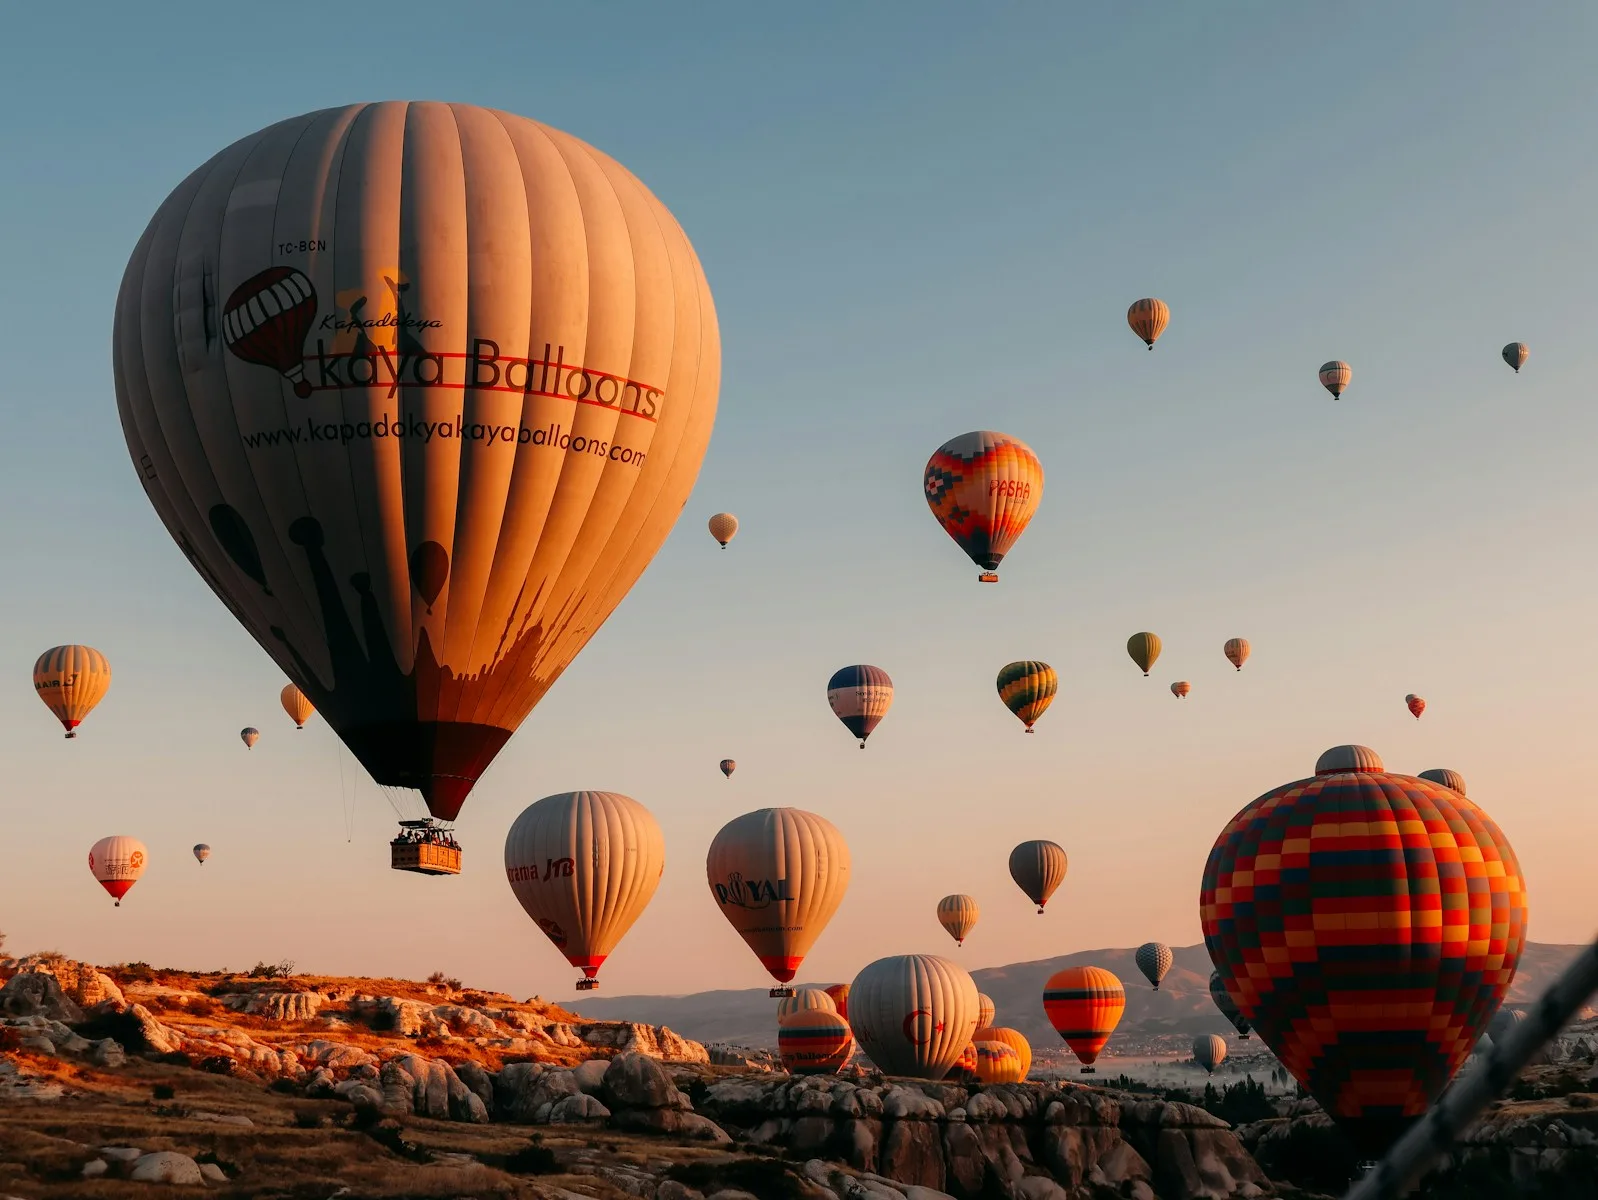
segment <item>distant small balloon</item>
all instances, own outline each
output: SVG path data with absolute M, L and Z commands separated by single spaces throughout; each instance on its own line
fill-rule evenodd
M 1174 961 L 1172 951 L 1164 943 L 1150 942 L 1139 946 L 1135 953 L 1135 963 L 1157 992 L 1161 981 L 1169 971 Z
M 1251 645 L 1247 639 L 1233 637 L 1227 640 L 1224 646 L 1224 654 L 1239 672 L 1251 654 Z
M 1408 709 L 1417 720 L 1421 717 L 1426 707 L 1426 701 L 1417 695 L 1413 694 L 1408 694 L 1405 698 L 1405 702 Z
M 246 727 L 240 731 L 240 738 L 247 748 L 252 749 L 261 736 L 257 728 L 251 727 Z
M 1133 302 L 1127 313 L 1127 321 L 1133 332 L 1146 343 L 1151 352 L 1155 343 L 1168 324 L 1170 315 L 1168 305 L 1156 298 L 1146 298 Z
M 315 712 L 314 705 L 295 684 L 289 683 L 280 691 L 280 702 L 285 712 L 295 723 L 297 729 L 303 729 L 305 723 Z
M 116 906 L 120 906 L 122 899 L 143 874 L 148 858 L 147 848 L 138 839 L 123 835 L 115 835 L 101 839 L 94 844 L 88 855 L 88 865 L 95 878 L 114 899 Z
M 1337 359 L 1322 364 L 1319 373 L 1319 381 L 1333 395 L 1334 399 L 1339 399 L 1350 382 L 1352 373 L 1350 365 Z
M 720 544 L 724 550 L 738 532 L 739 524 L 738 519 L 733 514 L 723 512 L 714 515 L 709 519 L 708 526 L 711 534 Z
M 1522 342 L 1513 342 L 1506 345 L 1501 352 L 1502 359 L 1518 373 L 1529 357 L 1529 348 Z
M 1452 790 L 1462 796 L 1468 796 L 1464 777 L 1459 772 L 1449 769 L 1438 768 L 1420 772 L 1418 777 L 1439 784 Z
M 839 669 L 829 680 L 827 687 L 828 703 L 835 715 L 855 737 L 860 738 L 860 746 L 863 750 L 870 735 L 889 711 L 895 694 L 891 678 L 882 668 L 866 664 L 858 664 Z
M 1227 1047 L 1224 1038 L 1213 1034 L 1202 1034 L 1195 1037 L 1192 1046 L 1194 1059 L 1210 1074 L 1227 1058 Z
M 961 894 L 952 894 L 941 899 L 937 906 L 937 917 L 943 928 L 960 945 L 979 919 L 979 907 L 972 896 Z
M 1170 686 L 1171 692 L 1179 699 L 1184 698 L 1190 694 L 1191 688 L 1191 684 L 1187 681 L 1175 681 Z
M 725 777 L 731 777 L 735 770 L 737 765 L 735 760 L 731 759 L 724 759 L 720 761 L 719 767 Z
M 997 678 L 997 690 L 1002 703 L 1024 724 L 1026 733 L 1031 733 L 1034 724 L 1048 708 L 1057 692 L 1058 684 L 1056 672 L 1046 663 L 1036 660 L 1022 660 L 1009 663 L 999 671 Z
M 1043 914 L 1048 900 L 1064 880 L 1068 867 L 1068 858 L 1063 848 L 1054 842 L 1045 840 L 1033 840 L 1016 845 L 1009 858 L 1009 869 L 1013 879 L 1021 889 L 1038 907 L 1038 913 Z
M 1149 675 L 1150 670 L 1159 657 L 1162 646 L 1160 638 L 1152 632 L 1141 632 L 1133 635 L 1127 641 L 1127 653 L 1143 672 L 1145 676 Z
M 198 844 L 193 847 L 193 854 L 197 861 L 203 863 L 210 857 L 211 849 L 207 844 Z

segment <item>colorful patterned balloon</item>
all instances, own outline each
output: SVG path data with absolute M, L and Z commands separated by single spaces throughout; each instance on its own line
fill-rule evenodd
M 1020 1079 L 1024 1080 L 1029 1071 L 1033 1056 L 1030 1044 L 1024 1035 L 1012 1028 L 1004 1027 L 980 1026 L 973 1036 L 975 1041 L 1003 1042 L 1015 1050 L 1021 1064 Z
M 1050 1023 L 1083 1064 L 1082 1073 L 1094 1073 L 1092 1065 L 1118 1024 L 1125 1009 L 1125 993 L 1122 982 L 1112 973 L 1097 966 L 1067 968 L 1054 974 L 1046 983 L 1043 997 L 1045 1010 Z
M 976 1072 L 979 1081 L 985 1084 L 1010 1083 L 1020 1082 L 1024 1076 L 1020 1057 L 1014 1047 L 1003 1041 L 978 1040 L 974 1043 L 977 1061 Z
M 804 1010 L 779 1018 L 778 1051 L 784 1067 L 792 1074 L 836 1074 L 846 1064 L 854 1049 L 854 1039 L 847 1021 L 830 1008 Z
M 978 581 L 997 583 L 997 568 L 1034 515 L 1043 493 L 1044 471 L 1036 454 L 1025 443 L 999 432 L 974 431 L 948 441 L 931 456 L 923 473 L 926 502 L 944 530 L 975 563 L 985 569 Z
M 1058 684 L 1056 672 L 1046 663 L 1035 660 L 1023 660 L 1009 663 L 1000 670 L 997 677 L 997 688 L 1000 699 L 1015 716 L 1024 723 L 1027 734 L 1033 732 L 1033 725 L 1048 708 L 1057 692 Z
M 1227 991 L 1222 976 L 1218 971 L 1213 971 L 1210 979 L 1208 989 L 1211 997 L 1217 1008 L 1234 1028 L 1241 1040 L 1249 1039 L 1251 1029 L 1249 1022 L 1240 1012 Z
M 1233 1001 L 1283 1063 L 1368 1156 L 1379 1156 L 1443 1089 L 1478 1041 L 1514 977 L 1527 932 L 1527 894 L 1514 852 L 1498 827 L 1470 800 L 1429 780 L 1385 772 L 1375 753 L 1363 747 L 1339 747 L 1323 755 L 1314 777 L 1286 784 L 1256 799 L 1228 823 L 1211 851 L 1202 879 L 1201 916 L 1206 946 Z
M 860 739 L 860 747 L 864 750 L 868 738 L 890 709 L 894 694 L 892 680 L 884 669 L 866 663 L 840 668 L 828 681 L 827 698 L 832 711 L 851 733 Z

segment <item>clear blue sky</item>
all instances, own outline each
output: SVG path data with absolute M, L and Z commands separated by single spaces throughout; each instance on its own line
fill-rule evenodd
M 1209 844 L 1232 812 L 1344 740 L 1371 743 L 1395 770 L 1456 766 L 1520 851 L 1538 940 L 1576 940 L 1592 933 L 1595 515 L 1592 301 L 1598 180 L 1593 157 L 1598 9 L 1415 0 L 1404 5 L 742 4 L 33 5 L 8 9 L 0 84 L 0 322 L 9 348 L 0 452 L 0 679 L 6 839 L 0 919 L 15 948 L 206 967 L 288 957 L 313 970 L 417 975 L 439 968 L 483 985 L 569 998 L 572 972 L 516 907 L 499 869 L 504 829 L 538 796 L 582 786 L 626 791 L 653 809 L 667 832 L 668 873 L 654 905 L 603 972 L 607 993 L 759 985 L 764 974 L 710 905 L 702 853 L 719 825 L 749 807 L 795 803 L 833 818 L 854 846 L 855 885 L 804 976 L 846 979 L 879 954 L 952 948 L 931 917 L 940 894 L 969 890 L 985 912 L 960 958 L 975 967 L 1097 946 L 1198 940 L 1198 878 Z M 626 163 L 674 211 L 698 249 L 718 302 L 726 357 L 721 415 L 696 493 L 654 565 L 501 756 L 462 816 L 468 874 L 433 882 L 386 870 L 389 810 L 321 723 L 295 735 L 276 703 L 280 674 L 186 565 L 136 486 L 116 417 L 109 360 L 111 309 L 128 252 L 165 193 L 215 150 L 273 120 L 315 108 L 384 97 L 449 99 L 505 108 L 571 131 Z M 1042 510 L 991 589 L 935 526 L 920 495 L 924 459 L 945 438 L 982 426 L 1024 437 L 1049 470 Z M 66 743 L 27 682 L 34 656 L 61 641 L 88 641 L 111 657 L 116 682 L 78 741 Z M 861 660 L 884 666 L 899 685 L 894 711 L 862 755 L 825 706 L 830 671 Z M 993 673 L 1013 657 L 1042 657 L 1061 671 L 1061 696 L 1030 739 L 997 702 Z M 1059 903 L 1038 919 L 1006 877 L 1008 847 L 1038 835 L 1064 843 L 1073 863 Z M 93 839 L 117 831 L 145 839 L 153 866 L 119 911 L 92 882 L 83 859 Z M 1152 355 L 1124 327 L 1126 304 L 1151 293 L 1171 303 L 1172 325 Z M 1165 637 L 1166 654 L 1148 681 L 1124 657 L 1126 635 L 1148 627 Z M 1339 404 L 1316 385 L 1316 367 L 1334 356 L 1353 363 L 1354 383 Z M 702 522 L 725 507 L 745 523 L 731 551 L 717 551 Z M 1254 640 L 1255 659 L 1237 676 L 1219 649 L 1235 633 Z M 1533 351 L 1518 379 L 1497 357 L 1516 338 Z M 1402 707 L 1411 690 L 1432 704 L 1418 724 Z M 265 734 L 248 756 L 235 735 L 247 723 Z M 200 840 L 216 847 L 204 869 L 187 857 Z M 356 809 L 346 841 L 340 778 Z

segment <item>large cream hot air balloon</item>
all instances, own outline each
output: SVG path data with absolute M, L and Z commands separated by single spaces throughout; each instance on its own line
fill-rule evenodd
M 61 645 L 45 651 L 34 664 L 33 680 L 37 695 L 62 724 L 67 738 L 76 738 L 76 728 L 105 695 L 111 682 L 111 671 L 108 661 L 99 651 L 85 645 Z
M 658 885 L 664 866 L 664 841 L 658 822 L 642 804 L 620 793 L 586 791 L 558 794 L 537 801 L 522 812 L 508 831 L 505 847 L 506 874 L 512 890 L 522 907 L 573 966 L 585 972 L 576 989 L 597 988 L 597 971 L 648 904 Z
M 802 961 L 840 905 L 849 884 L 850 854 L 841 832 L 823 817 L 795 808 L 760 809 L 733 819 L 718 832 L 707 854 L 707 879 L 717 907 L 759 958 L 762 966 L 783 986 L 793 979 Z M 771 996 L 789 996 L 792 990 L 782 986 L 771 989 Z
M 853 981 L 850 994 L 851 1025 L 860 1047 L 885 1074 L 935 1080 L 943 1078 L 972 1040 L 978 1017 L 977 988 L 970 975 L 953 961 L 937 956 L 916 954 L 884 958 L 867 965 Z
M 668 210 L 620 164 L 571 136 L 512 114 L 459 104 L 388 102 L 328 109 L 288 119 L 234 143 L 192 174 L 165 200 L 132 253 L 118 298 L 112 355 L 119 409 L 131 457 L 150 501 L 187 558 L 381 785 L 419 789 L 435 818 L 453 820 L 478 777 L 647 566 L 678 517 L 698 472 L 715 412 L 721 354 L 712 300 L 694 251 Z
M 148 858 L 147 848 L 138 839 L 123 835 L 113 835 L 99 840 L 92 846 L 88 856 L 88 866 L 95 878 L 114 899 L 117 907 L 122 899 L 143 874 Z
M 980 909 L 972 896 L 961 894 L 952 894 L 941 899 L 937 906 L 937 917 L 943 928 L 960 945 L 979 919 Z
M 709 532 L 724 550 L 738 532 L 739 522 L 734 514 L 722 512 L 713 515 L 708 522 Z
M 297 730 L 303 729 L 305 723 L 316 711 L 314 705 L 296 685 L 291 683 L 284 686 L 280 693 L 280 703 L 287 715 L 294 721 Z
M 1129 308 L 1127 315 L 1128 324 L 1134 333 L 1145 342 L 1150 352 L 1169 321 L 1169 308 L 1164 302 L 1156 298 L 1145 298 L 1134 302 Z
M 1056 843 L 1045 840 L 1033 840 L 1019 844 L 1012 850 L 1009 860 L 1009 869 L 1013 879 L 1021 889 L 1038 907 L 1038 913 L 1043 914 L 1048 900 L 1064 879 L 1068 868 L 1068 858 L 1063 848 Z

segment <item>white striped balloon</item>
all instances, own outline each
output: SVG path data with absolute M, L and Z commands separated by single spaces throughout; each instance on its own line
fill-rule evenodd
M 978 1019 L 978 993 L 972 977 L 958 964 L 939 956 L 915 954 L 878 959 L 859 972 L 850 988 L 850 1017 L 856 1040 L 875 1065 L 886 1074 L 925 1079 L 942 1079 L 972 1041 Z

